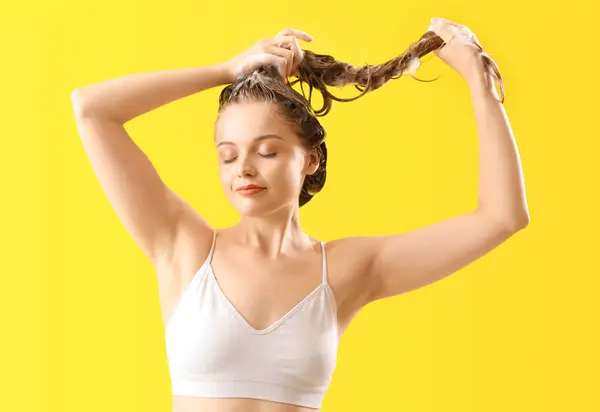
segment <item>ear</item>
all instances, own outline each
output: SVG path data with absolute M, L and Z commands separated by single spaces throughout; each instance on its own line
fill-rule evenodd
M 314 148 L 313 150 L 306 152 L 304 156 L 305 164 L 304 171 L 307 175 L 311 175 L 315 173 L 318 169 L 320 162 L 319 156 L 317 151 Z

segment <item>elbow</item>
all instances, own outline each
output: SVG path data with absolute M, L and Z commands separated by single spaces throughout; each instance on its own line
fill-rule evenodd
M 81 94 L 81 90 L 79 89 L 75 89 L 71 94 L 71 103 L 76 116 L 79 116 L 83 114 L 83 104 Z
M 75 102 L 79 97 L 80 93 L 80 89 L 76 89 L 71 92 L 71 102 Z
M 491 220 L 495 221 L 497 225 L 501 230 L 512 233 L 517 232 L 527 227 L 530 221 L 529 213 L 525 211 L 499 214 L 500 213 L 492 213 L 488 211 L 487 212 L 482 210 L 482 213 L 485 213 Z
M 490 213 L 486 213 L 486 216 L 496 222 L 497 226 L 504 232 L 509 233 L 515 233 L 526 228 L 530 220 L 529 213 L 525 212 L 505 214 L 501 217 L 497 214 Z
M 75 89 L 71 94 L 71 103 L 76 117 L 81 117 L 89 114 L 91 110 L 91 105 L 89 99 L 86 98 L 82 89 Z
M 530 217 L 528 213 L 526 213 L 516 218 L 511 219 L 508 224 L 509 229 L 514 232 L 518 232 L 518 231 L 522 230 L 528 226 L 530 222 Z

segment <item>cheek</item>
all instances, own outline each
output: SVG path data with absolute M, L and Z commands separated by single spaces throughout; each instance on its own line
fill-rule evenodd
M 301 164 L 298 163 L 297 159 L 292 158 L 288 158 L 279 162 L 274 162 L 275 164 L 268 166 L 268 173 L 271 177 L 273 179 L 281 183 L 289 186 L 293 186 L 297 185 L 302 178 L 301 173 Z
M 219 177 L 221 184 L 224 188 L 230 188 L 233 183 L 232 177 L 233 175 L 233 169 L 225 165 L 220 165 L 218 171 Z
M 293 173 L 294 168 L 292 162 L 288 158 L 284 159 L 280 159 L 272 161 L 265 161 L 262 169 L 266 172 L 273 174 L 277 174 L 288 177 Z

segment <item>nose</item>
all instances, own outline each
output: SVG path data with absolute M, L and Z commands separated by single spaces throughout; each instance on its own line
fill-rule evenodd
M 237 171 L 238 176 L 242 177 L 247 176 L 253 176 L 256 172 L 256 170 L 250 155 L 245 155 L 243 156 L 239 156 L 237 166 L 236 173 Z

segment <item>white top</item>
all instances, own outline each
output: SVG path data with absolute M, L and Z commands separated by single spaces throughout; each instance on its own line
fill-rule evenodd
M 211 264 L 217 234 L 215 230 L 210 252 L 206 260 L 189 283 L 166 326 L 166 345 L 173 395 L 218 398 L 256 398 L 314 408 L 320 408 L 335 369 L 339 337 L 335 299 L 333 292 L 327 282 L 325 242 L 321 242 L 323 260 L 322 283 L 275 323 L 263 330 L 258 330 L 249 325 L 224 294 L 215 277 Z

